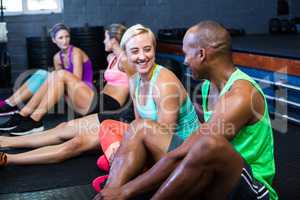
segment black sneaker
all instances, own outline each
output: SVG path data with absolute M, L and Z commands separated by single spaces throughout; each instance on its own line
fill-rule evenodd
M 29 134 L 37 132 L 40 132 L 44 130 L 43 123 L 40 121 L 34 121 L 33 119 L 29 117 L 25 117 L 21 116 L 23 118 L 18 124 L 16 127 L 9 131 L 9 134 L 13 135 L 17 135 L 17 136 Z
M 12 106 L 8 105 L 5 101 L 1 101 L 0 104 L 0 116 L 3 116 L 12 115 L 18 111 L 18 110 L 17 106 Z
M 8 131 L 14 129 L 21 121 L 23 117 L 18 113 L 16 113 L 14 114 L 8 117 L 10 118 L 4 123 L 0 125 L 0 131 Z

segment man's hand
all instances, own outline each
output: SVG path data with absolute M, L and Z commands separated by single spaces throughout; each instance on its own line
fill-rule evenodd
M 106 189 L 102 189 L 100 193 L 97 194 L 94 198 L 94 200 L 126 200 L 127 198 L 125 192 L 121 189 L 123 188 L 104 188 Z

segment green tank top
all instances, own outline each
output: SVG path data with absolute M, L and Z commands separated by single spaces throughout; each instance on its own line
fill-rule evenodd
M 253 124 L 243 127 L 237 134 L 231 143 L 235 149 L 244 159 L 251 167 L 255 178 L 262 183 L 268 188 L 271 200 L 279 199 L 275 191 L 272 187 L 272 183 L 275 172 L 274 151 L 273 136 L 271 124 L 268 112 L 268 108 L 265 96 L 259 85 L 249 76 L 238 69 L 231 75 L 231 76 L 220 93 L 219 97 L 223 95 L 229 90 L 236 80 L 246 80 L 250 82 L 263 96 L 265 100 L 265 109 L 263 117 L 257 122 Z M 202 86 L 202 99 L 204 118 L 205 122 L 209 120 L 213 112 L 207 110 L 207 99 L 209 91 L 210 86 L 210 82 L 206 80 Z

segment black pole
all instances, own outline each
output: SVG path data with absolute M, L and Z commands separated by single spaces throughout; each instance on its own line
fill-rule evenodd
M 0 6 L 1 12 L 1 22 L 5 21 L 4 20 L 4 10 L 5 8 L 3 6 L 3 0 L 1 0 L 1 8 Z

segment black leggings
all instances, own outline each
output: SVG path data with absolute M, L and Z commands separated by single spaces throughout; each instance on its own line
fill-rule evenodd
M 100 123 L 105 120 L 107 119 L 122 120 L 120 121 L 131 122 L 134 118 L 134 114 L 133 110 L 132 103 L 128 101 L 126 101 L 125 105 L 121 106 L 119 102 L 117 100 L 110 96 L 103 93 L 100 93 L 100 98 L 94 97 L 93 104 L 91 107 L 92 109 L 92 113 L 98 113 L 98 119 Z

